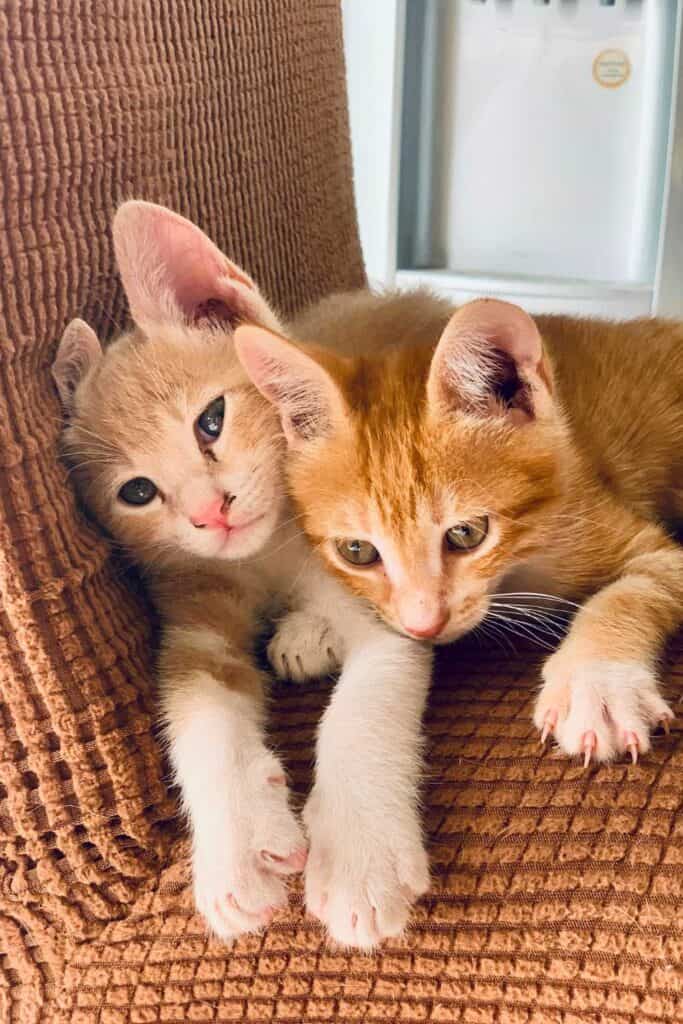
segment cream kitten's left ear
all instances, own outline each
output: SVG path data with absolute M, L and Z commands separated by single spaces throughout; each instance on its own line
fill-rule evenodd
M 67 412 L 72 411 L 74 394 L 79 383 L 102 357 L 101 345 L 93 330 L 83 320 L 74 319 L 67 326 L 59 344 L 51 372 L 57 388 L 63 408 Z
M 316 350 L 311 348 L 307 351 L 266 330 L 250 325 L 237 327 L 234 341 L 237 354 L 245 370 L 257 388 L 279 411 L 285 435 L 291 447 L 298 447 L 303 443 L 328 434 L 344 417 L 344 400 L 334 380 L 324 367 L 314 358 Z
M 141 326 L 178 322 L 195 322 L 203 319 L 224 323 L 233 329 L 240 322 L 254 322 L 274 330 L 282 330 L 277 316 L 269 306 L 248 274 L 229 260 L 197 226 L 165 207 L 142 201 L 132 200 L 121 204 L 115 216 L 112 229 L 117 261 L 133 319 Z

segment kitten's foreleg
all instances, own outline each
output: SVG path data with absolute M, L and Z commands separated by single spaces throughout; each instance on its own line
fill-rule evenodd
M 298 823 L 289 806 L 288 789 L 282 765 L 264 743 L 262 725 L 263 706 L 260 676 L 244 654 L 227 649 L 224 637 L 194 630 L 169 629 L 163 651 L 161 669 L 162 709 L 170 756 L 192 832 L 194 893 L 196 904 L 213 931 L 228 941 L 241 933 L 260 929 L 287 899 L 285 876 L 302 869 L 306 859 L 306 843 Z
M 386 937 L 399 934 L 406 925 L 414 901 L 429 887 L 429 872 L 419 811 L 419 788 L 422 746 L 421 721 L 431 675 L 431 653 L 427 648 L 387 630 L 372 616 L 338 606 L 338 615 L 347 619 L 347 655 L 342 673 L 320 726 L 318 737 L 316 781 L 304 813 L 311 845 L 306 877 L 307 909 L 325 923 L 332 938 L 345 945 L 369 948 Z
M 634 761 L 650 748 L 650 731 L 660 723 L 667 727 L 674 714 L 660 695 L 656 667 L 666 637 L 678 628 L 683 618 L 683 548 L 673 543 L 658 529 L 649 525 L 642 530 L 639 554 L 625 562 L 621 576 L 592 597 L 578 613 L 567 637 L 543 667 L 544 683 L 535 710 L 534 721 L 545 737 L 552 732 L 563 751 L 583 756 L 587 765 L 592 758 L 601 761 L 629 752 Z
M 275 674 L 280 678 L 300 682 L 329 676 L 338 672 L 345 658 L 345 647 L 342 608 L 349 599 L 344 593 L 341 606 L 336 599 L 341 590 L 322 567 L 304 539 L 299 537 L 299 556 L 303 566 L 296 570 L 294 585 L 288 578 L 284 585 L 287 612 L 277 620 L 275 632 L 268 646 L 268 657 Z

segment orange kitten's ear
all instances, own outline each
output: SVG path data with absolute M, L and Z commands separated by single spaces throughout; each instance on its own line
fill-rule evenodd
M 133 319 L 141 326 L 167 323 L 200 321 L 223 322 L 232 327 L 243 321 L 252 321 L 275 330 L 281 330 L 279 320 L 248 275 L 228 259 L 198 227 L 165 207 L 141 201 L 132 200 L 120 205 L 113 222 L 113 236 L 117 261 Z
M 239 326 L 235 334 L 235 348 L 240 361 L 256 387 L 279 410 L 284 432 L 290 445 L 296 447 L 302 443 L 327 434 L 343 415 L 344 403 L 339 389 L 327 371 L 307 352 L 269 331 L 250 325 Z
M 428 396 L 430 404 L 439 411 L 456 408 L 483 415 L 503 415 L 519 425 L 542 416 L 552 407 L 550 376 L 544 357 L 542 340 L 534 320 L 520 307 L 494 299 L 481 299 L 469 303 L 457 310 L 445 328 L 433 356 L 428 382 Z
M 102 356 L 102 349 L 99 341 L 93 330 L 82 320 L 74 319 L 68 324 L 60 341 L 51 371 L 64 410 L 68 413 L 72 411 L 74 394 L 79 383 L 90 369 L 95 366 Z

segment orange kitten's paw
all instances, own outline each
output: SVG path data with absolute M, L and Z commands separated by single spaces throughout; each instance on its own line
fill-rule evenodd
M 394 822 L 390 828 L 382 823 L 382 815 L 356 813 L 344 814 L 342 808 L 332 802 L 326 806 L 323 798 L 313 794 L 304 813 L 312 844 L 305 878 L 307 911 L 325 925 L 331 938 L 344 946 L 371 949 L 386 938 L 400 935 L 408 924 L 413 904 L 429 887 L 429 866 L 417 817 L 401 827 Z
M 667 725 L 675 716 L 660 695 L 656 678 L 648 667 L 638 662 L 609 660 L 578 661 L 566 655 L 561 649 L 545 663 L 543 674 L 545 681 L 534 712 L 534 721 L 544 740 L 551 734 L 565 753 L 582 756 L 586 765 L 592 760 L 605 762 L 628 752 L 634 762 L 650 749 L 650 732 L 660 724 Z
M 343 645 L 341 639 L 327 619 L 308 611 L 296 611 L 288 614 L 280 620 L 275 634 L 268 647 L 268 657 L 277 677 L 298 682 L 320 678 L 338 672 L 343 660 Z
M 195 835 L 193 866 L 195 904 L 213 932 L 228 942 L 246 932 L 257 931 L 268 924 L 277 909 L 286 906 L 288 897 L 286 877 L 303 869 L 307 858 L 307 847 L 300 825 L 288 805 L 286 783 L 281 767 L 275 758 L 268 757 L 258 764 L 259 782 L 249 785 L 252 768 L 246 769 L 243 789 L 225 810 L 225 819 L 220 830 L 215 826 L 202 836 Z

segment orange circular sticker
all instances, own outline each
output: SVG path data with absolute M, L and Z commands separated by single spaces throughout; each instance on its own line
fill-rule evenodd
M 621 86 L 630 78 L 631 66 L 627 53 L 620 49 L 605 49 L 596 56 L 592 66 L 593 78 L 601 87 L 614 89 Z

